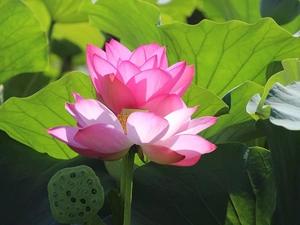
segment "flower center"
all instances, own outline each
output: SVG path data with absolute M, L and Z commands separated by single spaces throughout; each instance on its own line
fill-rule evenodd
M 131 113 L 136 112 L 148 112 L 148 110 L 134 109 L 122 109 L 122 112 L 121 113 L 117 115 L 117 117 L 122 126 L 124 133 L 127 134 L 127 131 L 126 126 L 127 120 Z

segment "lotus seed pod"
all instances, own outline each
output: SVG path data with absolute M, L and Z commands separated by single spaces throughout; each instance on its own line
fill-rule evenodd
M 100 183 L 99 179 L 91 168 L 82 164 L 81 166 L 66 168 L 59 171 L 53 175 L 48 184 L 48 195 L 50 203 L 50 207 L 53 215 L 56 220 L 61 223 L 73 224 L 76 223 L 82 224 L 90 219 L 102 208 L 104 201 L 104 194 L 103 189 Z

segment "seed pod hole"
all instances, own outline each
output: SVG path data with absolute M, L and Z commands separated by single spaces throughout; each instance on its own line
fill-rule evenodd
M 77 183 L 78 186 L 81 186 L 83 183 L 82 179 L 81 181 L 80 179 Z
M 92 189 L 92 194 L 96 194 L 97 192 L 97 190 L 96 189 Z
M 93 184 L 93 180 L 89 179 L 88 178 L 87 183 L 88 185 L 92 185 Z
M 83 211 L 82 213 L 81 211 L 79 214 L 79 217 L 83 217 L 84 215 Z
M 71 198 L 71 202 L 75 203 L 76 201 L 76 199 L 75 198 Z
M 60 179 L 62 181 L 64 181 L 65 180 L 65 176 L 61 176 Z
M 55 208 L 56 207 L 58 207 L 58 202 L 56 200 L 54 203 Z
M 71 195 L 71 191 L 67 191 L 66 194 L 68 196 L 70 196 Z
M 69 181 L 68 184 L 68 186 L 72 187 L 73 185 L 74 187 L 74 182 L 73 181 Z
M 91 210 L 91 209 L 88 205 L 86 208 L 87 213 L 88 212 L 92 211 Z
M 86 200 L 84 199 L 80 199 L 80 202 L 83 204 L 87 203 L 86 202 Z
M 72 213 L 70 213 L 69 216 L 70 218 L 74 218 L 76 216 Z
M 53 197 L 57 198 L 55 197 L 57 197 L 57 193 L 55 192 L 53 193 Z
M 74 172 L 70 174 L 70 176 L 71 178 L 75 178 L 76 176 L 76 172 L 75 174 Z
M 84 176 L 85 174 L 84 170 L 83 172 L 82 170 L 80 173 L 80 176 Z

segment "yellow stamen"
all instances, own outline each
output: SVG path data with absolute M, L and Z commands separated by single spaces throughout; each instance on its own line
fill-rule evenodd
M 121 112 L 121 113 L 117 115 L 117 117 L 120 122 L 125 133 L 126 134 L 127 134 L 126 125 L 127 120 L 130 114 Z
M 148 112 L 148 110 L 132 109 L 122 109 L 122 112 L 121 113 L 117 115 L 117 117 L 121 124 L 125 134 L 127 134 L 127 131 L 126 126 L 127 120 L 131 113 L 136 112 Z

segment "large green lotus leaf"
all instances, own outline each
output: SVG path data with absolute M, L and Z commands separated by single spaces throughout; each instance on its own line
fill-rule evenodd
M 62 1 L 58 0 L 22 0 L 34 13 L 39 20 L 44 30 L 48 31 L 49 25 L 52 23 L 70 23 L 83 22 L 88 21 L 88 16 L 78 11 L 79 8 L 83 1 L 84 0 L 66 0 Z
M 254 94 L 263 92 L 263 87 L 255 83 L 251 82 L 245 82 L 228 93 L 224 98 L 230 107 L 229 113 L 224 115 L 220 116 L 217 122 L 212 126 L 207 129 L 200 134 L 207 138 L 214 143 L 222 143 L 232 141 L 245 142 L 250 140 L 261 135 L 255 127 L 255 123 L 251 117 L 246 111 L 246 106 L 249 100 Z
M 221 22 L 232 20 L 238 20 L 250 23 L 254 23 L 261 18 L 259 9 L 260 5 L 260 0 L 212 0 L 208 1 L 204 0 L 198 0 L 199 4 L 198 3 L 198 8 L 203 12 L 208 19 L 216 21 Z
M 130 0 L 116 0 L 112 1 L 108 0 L 100 0 L 93 4 L 90 0 L 85 0 L 81 6 L 80 11 L 89 14 L 89 19 L 91 24 L 106 32 L 122 39 L 122 42 L 128 47 L 132 49 L 142 44 L 145 44 L 155 42 L 162 44 L 162 36 L 161 32 L 156 25 L 159 21 L 159 17 L 160 13 L 157 7 L 149 3 L 140 1 Z
M 0 84 L 14 76 L 21 73 L 43 71 L 47 65 L 47 40 L 45 34 L 42 30 L 38 21 L 32 12 L 19 0 L 1 0 L 0 5 L 0 58 Z
M 200 87 L 192 83 L 189 88 L 185 93 L 183 97 L 182 97 L 188 107 L 193 107 L 197 105 L 199 105 L 199 106 L 197 110 L 193 115 L 193 117 L 208 116 L 214 115 L 217 116 L 224 114 L 228 112 L 228 105 L 217 96 L 215 94 L 208 90 Z
M 58 39 L 66 39 L 70 41 L 78 46 L 85 52 L 87 44 L 91 44 L 102 48 L 105 38 L 97 28 L 93 27 L 88 23 L 84 22 L 85 23 L 59 23 L 54 25 L 53 34 L 53 38 Z
M 88 20 L 88 16 L 80 12 L 78 12 L 78 10 L 83 1 L 84 0 L 62 0 L 64 1 L 58 0 L 38 0 L 40 1 L 44 1 L 47 7 L 52 18 L 53 23 L 54 22 L 65 23 L 70 23 L 87 21 Z
M 22 1 L 34 14 L 38 20 L 40 24 L 43 31 L 47 32 L 49 31 L 49 27 L 52 19 L 47 7 L 44 1 L 38 0 L 22 0 Z
M 241 144 L 220 144 L 215 152 L 203 156 L 195 166 L 189 167 L 176 167 L 160 165 L 154 163 L 150 163 L 137 169 L 134 174 L 133 191 L 133 209 L 132 224 L 155 225 L 177 224 L 184 225 L 197 225 L 201 224 L 210 225 L 234 225 L 238 224 L 245 225 L 254 224 L 265 225 L 269 225 L 274 208 L 275 202 L 275 191 L 273 187 L 271 162 L 269 151 L 261 148 L 248 148 Z
M 178 0 L 165 1 L 149 0 L 143 0 L 145 1 L 153 4 L 157 6 L 160 10 L 162 14 L 163 15 L 165 14 L 171 17 L 173 21 L 175 21 L 186 22 L 186 18 L 190 16 L 193 12 L 197 6 L 197 0 L 184 0 L 186 1 Z M 164 19 L 164 15 L 163 17 L 162 15 L 162 21 L 164 25 Z
M 277 195 L 277 206 L 273 218 L 272 225 L 283 225 L 298 224 L 300 219 L 299 214 L 300 208 L 299 204 L 300 194 L 299 186 L 300 182 L 300 165 L 299 161 L 300 157 L 300 153 L 299 149 L 300 143 L 300 126 L 297 131 L 289 130 L 281 126 L 275 125 L 268 120 L 257 120 L 257 127 L 263 131 L 267 138 L 271 154 L 273 169 L 275 183 Z M 296 122 L 299 124 L 299 117 Z M 286 110 L 290 110 L 288 107 Z M 288 120 L 290 118 L 284 118 Z
M 287 85 L 294 81 L 300 81 L 300 60 L 298 59 L 288 59 L 281 62 L 284 69 L 283 71 L 277 73 L 270 77 L 270 78 L 265 86 L 264 91 L 262 96 L 259 94 L 254 95 L 250 100 L 246 108 L 248 113 L 256 120 L 269 118 L 270 114 L 270 107 L 267 105 L 265 105 L 265 101 L 268 95 L 270 90 L 275 84 L 277 82 L 281 83 L 283 85 Z
M 28 7 L 32 10 L 38 19 L 44 31 L 48 32 L 51 24 L 51 20 L 54 20 L 55 15 L 51 14 L 50 9 L 54 10 L 54 14 L 59 13 L 59 11 L 62 11 L 59 16 L 57 23 L 53 24 L 52 37 L 54 39 L 67 39 L 80 47 L 84 51 L 85 51 L 87 43 L 99 46 L 103 46 L 104 38 L 97 28 L 91 26 L 87 21 L 86 15 L 83 20 L 84 22 L 78 17 L 77 12 L 78 8 L 82 1 L 76 1 L 76 4 L 69 10 L 73 10 L 75 12 L 65 11 L 63 9 L 73 2 L 63 1 L 57 1 L 55 5 L 51 5 L 53 1 L 29 0 L 23 0 Z M 68 23 L 64 23 L 66 18 L 65 17 L 71 21 Z M 83 15 L 82 13 L 78 15 Z
M 271 19 L 267 18 L 259 20 L 257 23 L 251 25 L 238 21 L 232 21 L 224 23 L 218 23 L 206 20 L 201 21 L 199 24 L 193 26 L 177 22 L 160 26 L 156 26 L 159 19 L 159 10 L 152 5 L 143 2 L 131 0 L 124 1 L 120 0 L 113 1 L 105 0 L 98 1 L 94 4 L 87 0 L 83 4 L 81 10 L 91 15 L 90 19 L 93 24 L 106 32 L 110 33 L 120 38 L 125 45 L 131 49 L 135 48 L 141 44 L 156 42 L 161 45 L 166 45 L 170 64 L 178 61 L 185 60 L 190 64 L 194 64 L 196 69 L 196 74 L 194 78 L 194 82 L 201 87 L 207 88 L 219 96 L 222 96 L 230 90 L 245 81 L 250 80 L 262 85 L 267 81 L 265 75 L 267 67 L 271 62 L 299 56 L 300 46 L 300 38 L 293 37 L 290 33 L 281 28 Z M 120 16 L 112 16 L 116 14 Z M 127 10 L 122 10 L 126 7 Z
M 294 81 L 296 81 L 300 80 L 300 62 L 299 58 L 295 58 L 297 59 L 289 59 L 282 61 L 282 63 L 284 70 L 282 73 L 284 73 L 280 76 L 282 77 L 280 80 L 279 76 L 280 75 L 277 75 L 279 80 L 276 80 L 281 82 L 281 83 L 286 85 Z
M 253 23 L 257 22 L 261 18 L 260 9 L 260 2 L 268 2 L 269 0 L 265 1 L 255 0 L 213 0 L 209 1 L 203 0 L 198 0 L 198 7 L 205 15 L 209 19 L 214 21 L 221 22 L 232 20 L 239 20 L 244 22 Z M 300 15 L 297 18 L 286 24 L 282 25 L 282 27 L 293 34 L 300 30 L 299 22 L 300 20 Z M 283 16 L 286 16 L 290 10 L 285 10 L 287 11 L 279 10 Z M 269 3 L 266 3 L 264 8 L 268 10 L 271 8 Z M 275 3 L 279 3 L 281 1 L 272 1 Z M 292 1 L 282 1 L 287 3 Z
M 47 155 L 36 152 L 24 145 L 10 138 L 2 131 L 0 131 L 0 144 L 1 148 L 0 155 L 0 175 L 1 185 L 0 189 L 1 207 L 1 224 L 10 225 L 30 225 L 60 225 L 52 216 L 48 199 L 47 186 L 49 180 L 59 170 L 64 168 L 82 165 L 90 166 L 95 172 L 99 178 L 105 192 L 112 188 L 116 188 L 114 180 L 106 171 L 103 161 L 95 159 L 90 159 L 79 156 L 70 160 L 63 160 L 55 159 Z M 105 204 L 99 215 L 105 218 L 110 214 Z
M 231 89 L 248 79 L 261 85 L 265 84 L 266 80 L 265 74 L 267 66 L 273 61 L 280 61 L 286 58 L 298 57 L 300 49 L 300 38 L 296 38 L 281 28 L 271 19 L 261 19 L 255 24 L 251 25 L 236 21 L 232 21 L 221 24 L 205 20 L 195 26 L 189 26 L 184 24 L 176 23 L 160 27 L 168 38 L 167 44 L 170 56 L 176 56 L 180 60 L 186 60 L 190 64 L 195 64 L 197 73 L 194 79 L 195 83 L 212 91 L 218 95 L 222 96 Z
M 260 0 L 213 0 L 209 1 L 203 0 L 198 0 L 198 9 L 204 13 L 207 18 L 214 21 L 221 22 L 232 20 L 239 20 L 244 22 L 253 23 L 257 22 L 261 18 L 260 9 Z M 300 30 L 299 22 L 300 20 L 300 15 L 297 18 L 286 24 L 282 25 L 282 27 L 293 34 Z M 285 11 L 281 11 L 283 15 L 289 14 L 290 10 Z M 270 8 L 268 2 L 266 8 Z M 272 1 L 275 2 L 281 2 L 279 1 Z M 283 2 L 289 2 L 288 0 Z
M 66 102 L 74 101 L 72 95 L 72 91 L 76 92 L 87 98 L 95 98 L 91 81 L 89 77 L 79 72 L 72 72 L 56 82 L 50 85 L 31 96 L 26 98 L 11 98 L 4 103 L 0 108 L 0 129 L 4 130 L 8 135 L 20 142 L 40 152 L 49 154 L 51 156 L 56 158 L 65 159 L 75 157 L 77 154 L 69 148 L 66 144 L 54 139 L 46 133 L 46 129 L 56 126 L 71 125 L 75 125 L 76 121 L 67 112 L 64 106 Z

